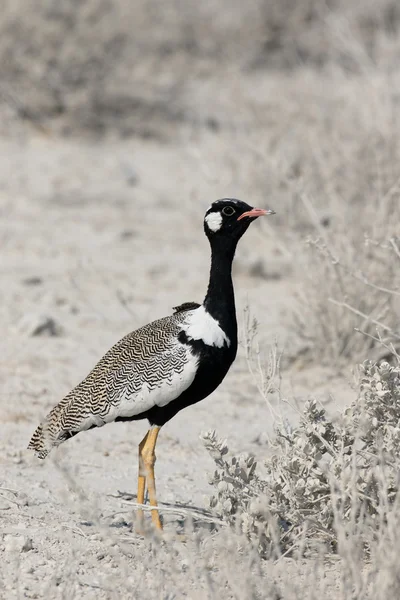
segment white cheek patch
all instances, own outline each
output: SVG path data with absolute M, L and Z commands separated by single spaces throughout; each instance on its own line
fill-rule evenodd
M 214 232 L 218 231 L 220 229 L 222 222 L 222 215 L 218 212 L 213 212 L 211 213 L 205 217 L 205 221 L 209 229 Z
M 229 339 L 221 328 L 218 321 L 215 319 L 201 306 L 190 314 L 186 320 L 182 328 L 190 339 L 195 340 L 201 340 L 205 345 L 221 348 L 225 345 L 229 347 L 231 343 Z

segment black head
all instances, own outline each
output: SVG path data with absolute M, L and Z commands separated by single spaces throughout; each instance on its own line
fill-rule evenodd
M 204 226 L 205 232 L 209 240 L 229 238 L 237 242 L 254 220 L 263 215 L 275 214 L 275 211 L 268 209 L 263 209 L 255 208 L 240 200 L 228 198 L 224 198 L 216 201 L 210 206 L 206 213 L 204 220 Z

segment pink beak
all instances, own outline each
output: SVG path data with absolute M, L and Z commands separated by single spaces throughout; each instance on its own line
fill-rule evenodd
M 271 209 L 266 209 L 254 208 L 242 214 L 238 217 L 238 221 L 244 218 L 244 217 L 248 217 L 255 218 L 266 215 L 277 214 Z

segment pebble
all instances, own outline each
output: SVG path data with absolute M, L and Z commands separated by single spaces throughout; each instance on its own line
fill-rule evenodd
M 8 534 L 4 536 L 4 547 L 6 552 L 21 552 L 19 553 L 27 552 L 33 549 L 33 543 L 32 539 L 27 536 L 21 535 L 14 535 Z

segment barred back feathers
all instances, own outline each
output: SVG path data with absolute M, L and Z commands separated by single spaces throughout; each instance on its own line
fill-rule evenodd
M 161 406 L 173 399 L 189 386 L 195 377 L 197 359 L 191 354 L 189 346 L 179 343 L 177 338 L 185 321 L 194 311 L 189 309 L 193 307 L 194 303 L 186 303 L 187 308 L 181 305 L 174 314 L 148 324 L 125 336 L 107 352 L 85 379 L 80 383 L 58 404 L 50 412 L 34 433 L 28 447 L 36 451 L 38 458 L 45 458 L 53 446 L 57 446 L 77 433 L 112 421 L 119 417 L 130 417 L 150 409 L 155 404 Z

